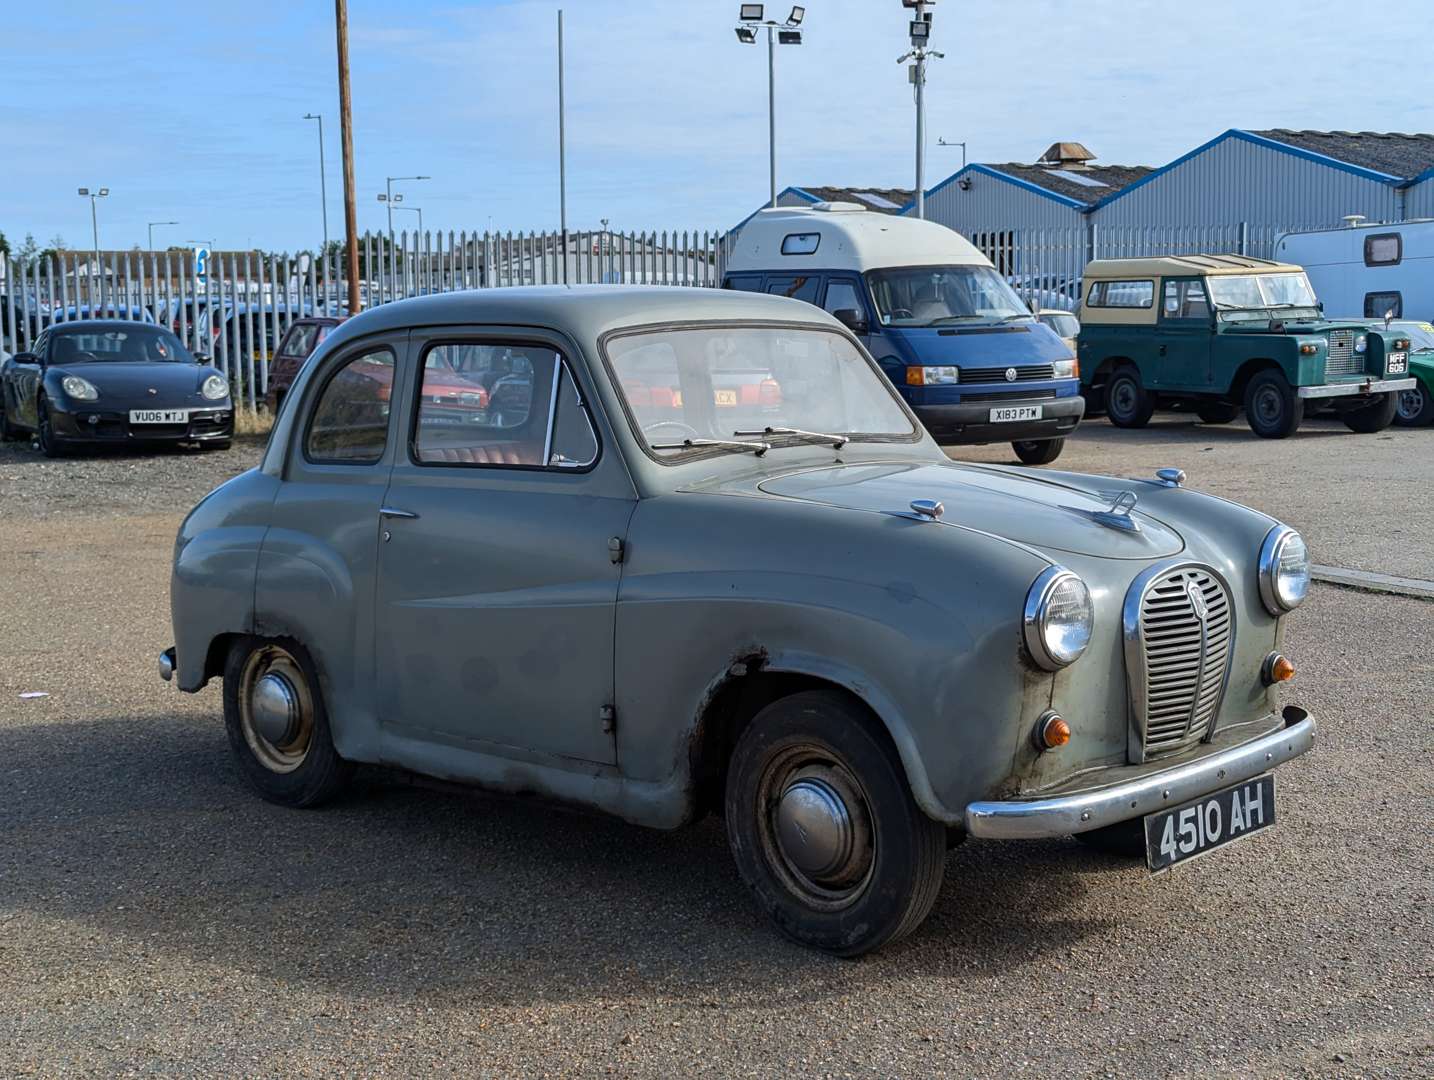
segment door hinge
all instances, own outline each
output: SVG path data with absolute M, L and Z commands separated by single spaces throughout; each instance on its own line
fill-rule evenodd
M 607 704 L 600 707 L 600 717 L 603 733 L 611 733 L 615 731 L 616 722 L 615 705 Z
M 609 539 L 608 544 L 608 548 L 610 560 L 613 564 L 619 564 L 623 562 L 625 551 L 625 545 L 624 541 L 621 537 L 615 536 Z

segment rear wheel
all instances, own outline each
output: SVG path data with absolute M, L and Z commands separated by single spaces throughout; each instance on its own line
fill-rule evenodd
M 1146 850 L 1143 818 L 1136 818 L 1085 832 L 1075 834 L 1075 839 L 1087 846 L 1114 856 L 1125 858 L 1145 858 Z
M 929 913 L 941 886 L 946 850 L 945 828 L 922 813 L 912 797 L 901 762 L 884 729 L 860 704 L 835 691 L 810 691 L 783 698 L 760 711 L 740 738 L 729 766 L 724 809 L 729 841 L 738 870 L 760 905 L 782 932 L 802 944 L 844 956 L 856 956 L 900 939 L 916 928 Z
M 1247 385 L 1244 397 L 1244 405 L 1247 421 L 1252 431 L 1260 437 L 1275 439 L 1287 437 L 1297 431 L 1303 419 L 1304 401 L 1299 398 L 1282 373 L 1276 370 L 1265 370 L 1257 373 Z
M 331 799 L 346 785 L 353 767 L 340 758 L 333 744 L 327 714 L 313 664 L 306 651 L 294 640 L 244 637 L 232 646 L 225 665 L 223 694 L 226 729 L 238 770 L 263 799 L 292 807 L 313 807 Z
M 1131 368 L 1124 368 L 1114 373 L 1106 386 L 1105 401 L 1107 415 L 1112 424 L 1124 428 L 1141 428 L 1148 423 L 1155 409 L 1155 397 L 1142 387 L 1138 372 Z
M 1239 412 L 1239 405 L 1220 401 L 1206 401 L 1197 405 L 1196 412 L 1202 423 L 1214 425 L 1229 423 L 1237 417 Z
M 1395 420 L 1399 397 L 1393 392 L 1375 395 L 1375 400 L 1369 404 L 1343 413 L 1340 418 L 1350 430 L 1359 433 L 1374 433 L 1384 430 Z
M 1393 423 L 1401 426 L 1428 426 L 1434 423 L 1434 395 L 1429 387 L 1420 382 L 1414 388 L 1398 392 L 1396 396 L 1396 411 Z
M 1025 465 L 1042 465 L 1051 463 L 1059 457 L 1063 449 L 1065 438 L 1058 439 L 1013 441 L 1012 447 L 1019 460 Z

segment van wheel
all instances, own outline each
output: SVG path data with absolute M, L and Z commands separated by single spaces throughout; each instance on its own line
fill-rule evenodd
M 1350 430 L 1357 433 L 1376 433 L 1390 426 L 1396 416 L 1398 397 L 1394 392 L 1375 395 L 1375 400 L 1369 404 L 1343 413 L 1340 418 Z
M 1051 463 L 1059 457 L 1063 449 L 1065 438 L 1017 441 L 1012 442 L 1013 450 L 1020 461 L 1027 465 L 1043 465 Z
M 1155 397 L 1142 387 L 1138 372 L 1131 368 L 1124 368 L 1114 373 L 1106 386 L 1105 399 L 1106 413 L 1111 423 L 1121 428 L 1140 428 L 1147 425 L 1155 409 Z
M 1252 431 L 1260 437 L 1274 439 L 1285 438 L 1297 431 L 1303 419 L 1304 400 L 1298 396 L 1280 371 L 1268 370 L 1256 373 L 1247 385 L 1244 397 L 1244 405 L 1247 421 Z
M 1202 423 L 1213 425 L 1224 424 L 1233 421 L 1238 415 L 1240 407 L 1236 404 L 1218 401 L 1211 401 L 1198 404 L 1196 410 L 1197 415 Z
M 1434 425 L 1434 395 L 1421 381 L 1414 388 L 1398 392 L 1396 396 L 1396 413 L 1393 421 L 1396 425 L 1413 427 Z
M 743 732 L 729 764 L 724 815 L 736 867 L 760 905 L 783 933 L 800 943 L 841 956 L 860 955 L 906 936 L 926 918 L 941 888 L 946 852 L 945 828 L 922 813 L 912 797 L 902 764 L 886 732 L 864 707 L 836 691 L 812 691 L 791 695 L 762 709 Z
M 223 684 L 224 715 L 228 737 L 239 771 L 260 796 L 269 801 L 292 807 L 314 807 L 334 797 L 349 781 L 353 767 L 340 758 L 332 742 L 328 717 L 313 664 L 306 650 L 294 640 L 244 637 L 235 642 L 227 656 Z

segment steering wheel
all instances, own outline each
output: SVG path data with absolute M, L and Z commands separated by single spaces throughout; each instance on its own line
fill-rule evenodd
M 702 438 L 701 433 L 693 427 L 685 423 L 673 420 L 661 420 L 645 426 L 642 430 L 644 435 L 649 437 L 649 442 L 653 441 L 652 436 L 658 429 L 669 428 L 678 429 L 687 438 Z
M 889 313 L 892 318 L 914 318 L 914 312 L 909 309 L 901 308 L 893 308 Z

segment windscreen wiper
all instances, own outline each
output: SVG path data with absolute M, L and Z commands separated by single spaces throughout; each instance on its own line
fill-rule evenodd
M 764 442 L 755 442 L 702 438 L 686 439 L 677 443 L 651 444 L 652 450 L 680 450 L 712 447 L 754 451 L 755 456 L 761 456 L 771 449 L 771 444 Z
M 987 318 L 987 316 L 976 314 L 954 314 L 931 319 L 928 325 L 933 326 L 948 322 L 967 320 L 978 320 Z
M 758 430 L 739 430 L 732 433 L 737 436 L 785 435 L 798 437 L 809 440 L 830 443 L 835 449 L 840 449 L 850 441 L 850 436 L 825 433 L 785 427 L 768 427 Z

